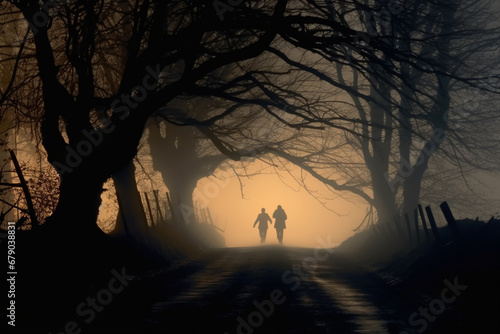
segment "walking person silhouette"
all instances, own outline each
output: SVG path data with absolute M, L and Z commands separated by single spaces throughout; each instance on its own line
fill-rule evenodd
M 261 243 L 264 243 L 266 239 L 267 232 L 268 226 L 267 222 L 269 221 L 272 225 L 272 221 L 268 214 L 266 213 L 264 208 L 262 208 L 260 213 L 254 223 L 253 227 L 255 228 L 255 227 L 258 221 L 259 223 L 259 227 L 258 227 L 261 240 Z
M 281 245 L 283 242 L 283 233 L 285 228 L 286 230 L 286 225 L 285 221 L 287 218 L 287 216 L 285 212 L 279 204 L 276 210 L 275 210 L 273 214 L 273 218 L 275 218 L 275 227 L 277 234 L 278 241 L 279 241 Z

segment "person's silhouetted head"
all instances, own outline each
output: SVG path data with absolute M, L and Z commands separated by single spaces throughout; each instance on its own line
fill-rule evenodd
M 261 211 L 263 213 L 265 213 L 265 208 L 262 208 Z
M 278 205 L 277 207 L 278 209 L 282 209 L 281 205 Z

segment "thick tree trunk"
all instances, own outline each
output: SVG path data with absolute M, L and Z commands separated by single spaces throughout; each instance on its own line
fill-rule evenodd
M 171 205 L 173 221 L 173 225 L 166 227 L 170 232 L 172 237 L 176 238 L 175 243 L 178 243 L 180 249 L 187 254 L 196 253 L 198 249 L 206 247 L 206 242 L 198 237 L 193 233 L 196 229 L 195 224 L 197 223 L 195 215 L 193 200 L 193 193 L 198 179 L 192 177 L 188 170 L 186 173 L 171 177 L 165 178 L 165 172 L 162 173 L 164 181 L 171 194 Z
M 370 155 L 369 145 L 365 144 L 363 154 L 370 172 L 373 192 L 374 206 L 377 212 L 378 221 L 382 223 L 392 221 L 394 216 L 397 212 L 395 201 L 395 192 L 387 178 L 392 142 L 392 121 L 390 99 L 391 88 L 385 83 L 379 82 L 377 87 L 371 85 L 370 95 L 378 101 L 378 104 L 372 103 L 370 106 L 370 119 L 374 126 L 370 128 L 371 133 L 369 141 L 372 147 L 372 154 Z M 374 83 L 376 78 L 372 78 Z
M 378 222 L 383 223 L 389 222 L 393 220 L 398 211 L 395 201 L 395 195 L 393 191 L 389 182 L 387 182 L 385 171 L 384 169 L 375 167 L 370 169 L 372 181 L 373 197 L 374 201 L 374 206 L 377 212 Z
M 117 198 L 118 196 L 119 212 L 115 228 L 113 232 L 117 234 L 123 234 L 133 238 L 136 238 L 147 230 L 147 222 L 140 194 L 137 188 L 137 183 L 135 177 L 135 167 L 132 161 L 113 174 L 112 178 L 114 182 Z
M 410 215 L 418 206 L 420 198 L 420 195 L 423 177 L 423 173 L 414 173 L 411 177 L 407 178 L 404 183 L 403 192 L 404 199 L 403 204 L 403 214 L 407 213 Z
M 193 193 L 196 187 L 197 179 L 192 177 L 188 172 L 173 178 L 163 178 L 165 183 L 171 194 L 172 215 L 176 224 L 188 225 L 196 222 L 195 215 L 193 197 Z
M 193 199 L 193 193 L 199 180 L 204 177 L 211 175 L 220 163 L 227 158 L 221 154 L 210 156 L 199 156 L 199 139 L 201 135 L 195 128 L 189 127 L 182 127 L 171 125 L 167 125 L 165 137 L 162 137 L 159 126 L 153 123 L 149 128 L 149 140 L 154 169 L 161 172 L 164 182 L 168 189 L 171 195 L 173 215 L 176 224 L 185 225 L 195 222 Z
M 82 239 L 88 238 L 91 240 L 104 234 L 97 225 L 97 220 L 99 208 L 101 201 L 100 197 L 104 181 L 89 173 L 85 178 L 82 174 L 78 177 L 63 179 L 60 185 L 60 195 L 58 203 L 52 216 L 47 219 L 44 225 L 45 229 L 56 236 L 69 237 L 73 236 Z
M 430 160 L 435 151 L 440 147 L 445 138 L 445 131 L 438 128 L 434 130 L 432 138 L 428 140 L 411 169 L 411 173 L 405 179 L 403 185 L 403 193 L 404 197 L 403 208 L 403 213 L 407 213 L 409 214 L 419 205 L 420 194 L 422 186 L 422 182 Z M 439 106 L 439 108 L 446 110 L 449 105 L 449 98 L 445 98 Z

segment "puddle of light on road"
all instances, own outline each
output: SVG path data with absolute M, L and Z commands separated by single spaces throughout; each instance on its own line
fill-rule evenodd
M 314 277 L 314 281 L 318 283 L 326 293 L 330 295 L 346 313 L 354 317 L 353 321 L 357 328 L 356 333 L 388 333 L 387 327 L 384 321 L 380 320 L 379 310 L 369 301 L 366 295 L 346 284 L 343 284 L 337 280 L 335 281 L 330 281 L 324 280 L 318 277 Z

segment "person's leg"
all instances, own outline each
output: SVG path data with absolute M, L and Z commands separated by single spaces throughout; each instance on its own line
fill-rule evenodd
M 261 243 L 264 243 L 265 242 L 267 230 L 263 229 L 259 229 L 261 241 Z

